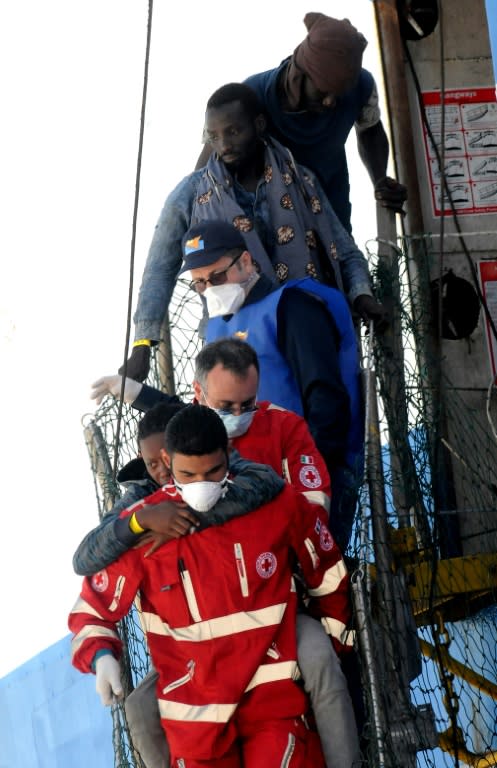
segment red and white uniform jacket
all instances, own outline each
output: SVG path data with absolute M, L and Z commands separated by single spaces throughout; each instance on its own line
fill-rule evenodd
M 256 403 L 258 407 L 248 432 L 231 441 L 242 457 L 259 463 L 268 464 L 297 490 L 304 494 L 310 501 L 320 504 L 329 510 L 331 492 L 329 475 L 324 460 L 319 452 L 311 435 L 307 424 L 301 416 L 266 401 Z
M 317 611 L 338 651 L 352 642 L 347 627 L 350 616 L 347 572 L 340 552 L 327 528 L 327 514 L 320 505 L 312 504 L 287 485 L 277 498 L 257 510 L 218 526 L 171 541 L 144 559 L 148 546 L 128 550 L 104 571 L 84 580 L 82 592 L 68 619 L 72 633 L 72 662 L 81 672 L 89 672 L 96 652 L 108 648 L 118 658 L 122 649 L 115 623 L 127 614 L 139 589 L 142 615 L 150 652 L 158 675 L 157 698 L 172 754 L 201 761 L 223 756 L 237 737 L 235 718 L 243 712 L 244 721 L 298 717 L 308 709 L 305 694 L 294 681 L 298 676 L 296 648 L 296 595 L 292 572 L 295 557 L 299 560 L 308 586 L 314 615 Z

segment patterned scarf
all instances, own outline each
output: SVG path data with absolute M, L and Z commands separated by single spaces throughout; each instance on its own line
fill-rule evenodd
M 221 219 L 232 223 L 243 235 L 258 270 L 275 282 L 280 284 L 295 278 L 312 277 L 343 290 L 333 233 L 328 217 L 324 214 L 320 199 L 316 193 L 313 179 L 303 167 L 296 164 L 289 150 L 272 138 L 265 141 L 265 166 L 262 182 L 267 185 L 266 192 L 274 245 L 271 253 L 267 254 L 254 226 L 253 218 L 246 215 L 236 200 L 233 178 L 222 161 L 213 153 L 209 159 L 199 185 L 193 207 L 191 225 L 206 219 Z

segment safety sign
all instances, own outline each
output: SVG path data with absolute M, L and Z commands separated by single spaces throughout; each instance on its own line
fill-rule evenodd
M 430 91 L 422 93 L 424 106 L 432 137 L 423 123 L 425 149 L 432 194 L 433 213 L 436 217 L 453 214 L 450 199 L 458 214 L 476 214 L 497 212 L 497 104 L 495 87 L 445 90 L 442 97 L 441 91 Z M 444 185 L 441 169 L 442 164 L 445 177 Z

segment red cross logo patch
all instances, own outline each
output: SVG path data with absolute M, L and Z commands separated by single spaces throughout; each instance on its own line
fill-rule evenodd
M 107 571 L 105 569 L 98 572 L 92 576 L 91 581 L 91 585 L 94 591 L 99 592 L 105 592 L 108 586 L 109 582 Z
M 322 484 L 321 476 L 317 468 L 313 465 L 305 465 L 300 468 L 299 477 L 301 484 L 308 488 L 314 489 L 320 487 Z
M 275 556 L 272 552 L 264 552 L 259 555 L 256 562 L 256 568 L 257 572 L 261 578 L 267 579 L 271 577 L 276 570 L 277 566 L 277 560 Z
M 334 540 L 331 534 L 326 525 L 322 523 L 319 533 L 320 537 L 320 546 L 324 551 L 328 551 L 332 549 L 334 545 Z

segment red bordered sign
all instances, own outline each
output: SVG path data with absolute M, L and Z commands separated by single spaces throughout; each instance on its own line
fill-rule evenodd
M 495 327 L 497 328 L 497 260 L 491 260 L 489 261 L 480 261 L 478 265 L 481 289 L 487 306 Z M 497 342 L 490 323 L 488 317 L 485 316 L 485 321 L 488 351 L 491 371 L 494 378 L 497 376 Z
M 442 101 L 441 91 L 429 91 L 422 94 L 427 120 L 439 152 L 443 157 L 444 170 L 451 197 L 458 214 L 466 215 L 497 212 L 497 104 L 495 87 L 453 89 L 444 92 Z M 449 198 L 444 187 L 436 151 L 423 123 L 425 154 L 431 187 L 433 212 L 436 217 L 452 214 Z M 444 138 L 442 142 L 442 121 Z

